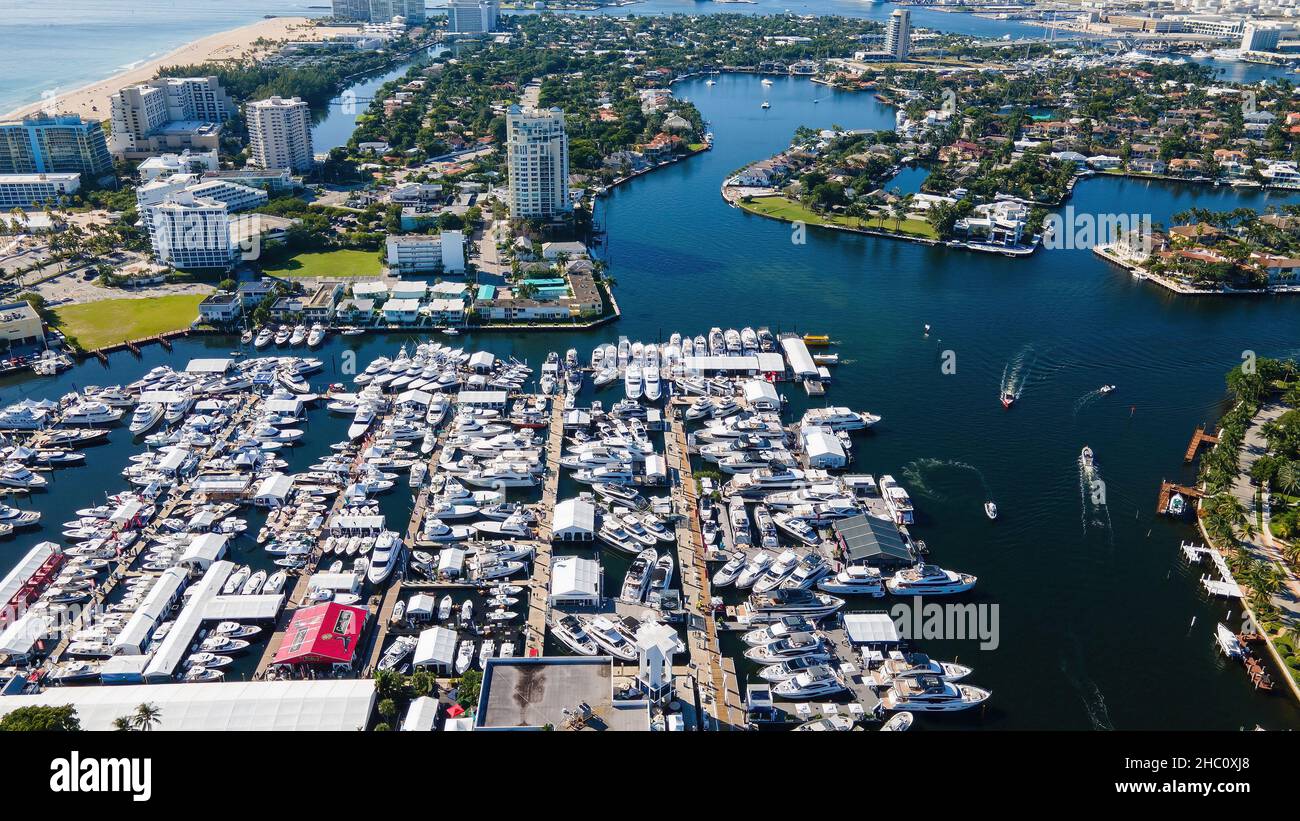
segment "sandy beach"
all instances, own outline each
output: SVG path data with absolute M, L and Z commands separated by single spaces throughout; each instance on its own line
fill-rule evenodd
M 196 64 L 210 61 L 233 60 L 256 55 L 268 49 L 252 46 L 254 42 L 263 38 L 272 41 L 321 39 L 323 35 L 345 31 L 339 28 L 316 29 L 311 19 L 300 17 L 280 17 L 265 20 L 193 41 L 159 58 L 108 78 L 71 91 L 57 90 L 53 108 L 59 113 L 78 114 L 87 119 L 107 120 L 110 115 L 110 98 L 121 88 L 152 79 L 163 66 Z M 40 111 L 48 104 L 41 100 L 0 115 L 0 120 L 16 119 Z

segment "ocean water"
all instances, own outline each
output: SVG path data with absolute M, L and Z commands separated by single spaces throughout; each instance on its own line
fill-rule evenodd
M 998 606 L 998 647 L 984 650 L 973 640 L 920 641 L 921 650 L 974 667 L 970 682 L 994 691 L 984 712 L 921 719 L 927 726 L 980 729 L 1300 728 L 1300 711 L 1285 695 L 1253 693 L 1241 668 L 1224 662 L 1213 646 L 1214 623 L 1239 618 L 1232 603 L 1204 599 L 1194 570 L 1179 560 L 1178 543 L 1197 536 L 1192 526 L 1153 514 L 1159 481 L 1193 479 L 1181 456 L 1193 429 L 1224 411 L 1224 374 L 1247 349 L 1277 357 L 1299 355 L 1295 297 L 1186 298 L 1137 281 L 1084 250 L 1043 251 L 1021 261 L 811 228 L 804 244 L 793 243 L 791 226 L 729 208 L 717 188 L 728 172 L 783 148 L 798 125 L 888 128 L 894 113 L 870 98 L 784 77 L 765 90 L 753 76 L 723 76 L 712 88 L 697 80 L 676 85 L 675 93 L 698 104 L 716 137 L 714 150 L 635 180 L 601 202 L 597 217 L 609 233 L 604 249 L 625 317 L 611 326 L 582 334 L 466 334 L 456 344 L 540 363 L 547 351 L 576 347 L 585 360 L 593 346 L 623 336 L 647 341 L 744 325 L 830 334 L 843 361 L 824 401 L 883 414 L 883 422 L 855 442 L 855 471 L 893 475 L 910 490 L 919 511 L 913 534 L 929 543 L 934 563 L 980 576 L 968 602 Z M 87 450 L 88 466 L 54 473 L 52 489 L 10 502 L 45 513 L 43 529 L 0 542 L 0 573 L 80 508 L 126 486 L 118 473 L 138 447 L 119 429 L 107 443 Z M 1172 214 L 1195 205 L 1217 210 L 1295 201 L 1294 195 L 1110 178 L 1081 182 L 1070 204 L 1080 213 L 1146 213 L 1167 224 Z M 26 397 L 54 397 L 87 385 L 126 384 L 160 363 L 182 368 L 193 357 L 223 356 L 238 340 L 206 337 L 109 357 L 108 366 L 91 361 L 53 379 L 0 379 L 0 405 Z M 417 337 L 332 338 L 319 353 L 327 368 L 311 380 L 317 387 L 346 378 L 338 369 L 343 351 L 355 350 L 361 364 Z M 317 409 L 304 426 L 308 437 L 290 453 L 290 470 L 303 470 L 344 434 L 343 421 Z M 1085 443 L 1095 450 L 1109 503 L 1098 508 L 1083 494 L 1075 458 Z M 409 494 L 401 486 L 383 502 L 394 523 L 410 510 Z M 606 589 L 617 589 L 627 560 L 605 550 Z M 1003 411 L 997 397 L 1009 373 L 1022 390 L 1012 411 Z M 792 416 L 813 404 L 796 385 L 784 385 Z M 269 564 L 262 552 L 243 539 L 235 556 L 261 567 Z M 586 387 L 582 398 L 614 402 L 618 391 Z M 989 523 L 980 505 L 996 499 L 1002 516 Z M 881 609 L 895 601 L 853 601 L 850 609 Z M 1103 383 L 1119 385 L 1110 397 L 1095 394 Z M 956 373 L 944 373 L 940 362 L 955 357 Z M 909 189 L 921 182 L 915 170 L 904 181 Z
M 328 0 L 133 0 L 129 3 L 112 0 L 63 0 L 46 4 L 9 0 L 0 0 L 0 113 L 41 99 L 45 91 L 69 91 L 157 58 L 196 39 L 256 22 L 269 14 L 288 16 L 322 16 Z

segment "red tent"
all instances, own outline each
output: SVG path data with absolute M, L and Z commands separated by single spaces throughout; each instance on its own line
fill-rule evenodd
M 466 711 L 458 703 L 454 703 L 447 711 L 447 716 L 450 718 L 458 717 Z
M 300 609 L 294 614 L 272 663 L 350 663 L 354 656 L 369 612 L 364 608 L 331 603 Z

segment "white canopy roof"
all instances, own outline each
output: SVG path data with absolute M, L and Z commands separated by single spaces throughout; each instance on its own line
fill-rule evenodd
M 269 475 L 259 485 L 256 494 L 257 498 L 277 499 L 283 501 L 289 493 L 292 486 L 292 478 L 285 474 L 277 472 Z
M 888 613 L 850 613 L 843 616 L 843 625 L 851 643 L 860 644 L 898 643 L 900 639 L 896 624 Z
M 185 370 L 189 373 L 225 373 L 230 367 L 232 360 L 228 358 L 200 358 L 190 360 Z
M 566 499 L 555 506 L 553 522 L 553 534 L 577 533 L 586 534 L 594 533 L 595 527 L 595 508 L 592 503 L 577 499 Z
M 37 544 L 30 550 L 0 582 L 0 606 L 7 605 L 18 591 L 56 550 L 61 551 L 61 546 L 54 542 L 46 541 Z
M 576 556 L 563 556 L 554 560 L 552 569 L 551 596 L 563 598 L 600 598 L 600 566 L 597 561 Z
M 450 667 L 454 663 L 457 638 L 455 631 L 445 628 L 436 626 L 423 631 L 419 637 L 413 658 L 413 667 L 430 666 L 441 666 Z
M 428 593 L 419 593 L 409 599 L 406 611 L 408 616 L 413 614 L 432 615 L 437 606 L 436 598 Z
M 0 716 L 20 707 L 74 705 L 84 730 L 111 731 L 116 718 L 133 712 L 139 704 L 149 702 L 159 708 L 161 730 L 215 731 L 262 730 L 275 731 L 355 731 L 365 726 L 375 697 L 373 678 L 276 681 L 180 683 L 163 686 L 139 685 L 70 687 L 54 688 L 40 694 L 12 696 L 0 699 Z
M 179 563 L 198 567 L 203 569 L 224 556 L 229 538 L 228 534 L 210 533 L 205 533 L 197 536 L 191 541 L 182 555 Z
M 401 731 L 431 731 L 434 727 L 438 709 L 438 702 L 433 698 L 426 696 L 422 696 L 413 700 L 411 704 L 401 727 Z

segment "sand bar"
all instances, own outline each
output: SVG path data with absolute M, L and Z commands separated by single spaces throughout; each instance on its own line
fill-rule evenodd
M 253 47 L 253 43 L 260 39 L 278 42 L 289 40 L 315 40 L 344 30 L 336 27 L 316 29 L 311 19 L 302 17 L 276 17 L 199 39 L 145 64 L 71 91 L 55 90 L 54 107 L 58 113 L 78 114 L 87 119 L 108 120 L 110 113 L 110 98 L 121 88 L 150 80 L 165 66 L 198 64 L 211 61 L 236 60 L 270 51 L 272 47 Z M 46 103 L 38 101 L 0 115 L 0 120 L 16 119 L 42 110 Z

